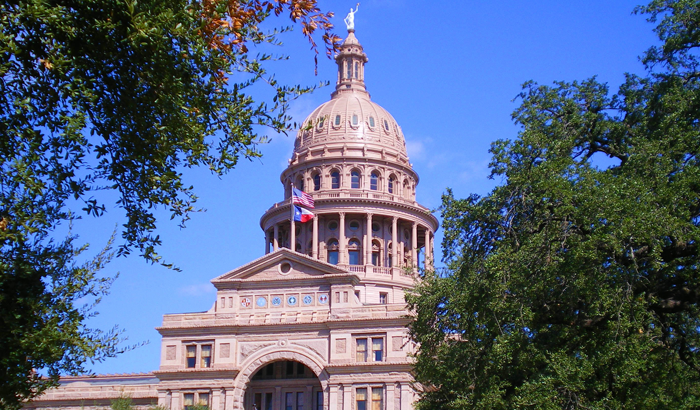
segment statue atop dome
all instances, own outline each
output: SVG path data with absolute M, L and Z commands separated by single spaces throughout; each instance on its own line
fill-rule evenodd
M 358 2 L 354 11 L 353 10 L 351 6 L 350 11 L 344 20 L 345 23 L 348 31 L 354 31 L 354 16 L 357 11 L 358 11 L 359 7 L 359 2 Z

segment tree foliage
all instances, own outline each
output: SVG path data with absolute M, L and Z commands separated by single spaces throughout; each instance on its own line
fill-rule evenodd
M 134 250 L 152 262 L 164 263 L 157 254 L 156 211 L 162 208 L 184 223 L 195 209 L 194 188 L 183 183 L 182 169 L 203 166 L 220 176 L 234 167 L 240 157 L 257 157 L 260 126 L 284 132 L 291 126 L 285 111 L 291 98 L 310 89 L 280 85 L 265 71 L 265 62 L 273 57 L 254 53 L 257 45 L 277 42 L 278 30 L 264 31 L 261 27 L 268 17 L 282 15 L 283 20 L 297 23 L 316 51 L 313 35 L 320 30 L 328 54 L 340 39 L 331 34 L 330 14 L 321 13 L 314 0 L 80 0 L 9 0 L 0 4 L 0 280 L 0 408 L 13 408 L 55 383 L 60 372 L 84 372 L 84 361 L 116 354 L 117 332 L 87 329 L 84 320 L 92 314 L 92 303 L 105 293 L 111 279 L 101 277 L 96 273 L 111 257 L 110 247 L 85 264 L 76 263 L 78 254 L 86 249 L 64 233 L 73 219 L 85 215 L 101 216 L 106 210 L 105 198 L 113 198 L 126 215 L 116 253 L 124 255 Z M 272 86 L 269 101 L 256 101 L 249 91 L 257 82 Z M 47 377 L 41 378 L 34 370 L 40 368 Z
M 643 58 L 649 74 L 644 77 L 629 75 L 616 94 L 595 79 L 549 86 L 526 83 L 520 96 L 521 104 L 512 117 L 522 128 L 515 141 L 498 141 L 492 145 L 491 176 L 505 181 L 486 196 L 456 199 L 449 190 L 443 198 L 445 274 L 428 274 L 409 301 L 417 314 L 410 331 L 421 347 L 417 356 L 416 379 L 425 386 L 419 409 L 487 408 L 492 409 L 536 408 L 541 409 L 688 409 L 700 407 L 700 277 L 699 273 L 700 207 L 700 76 L 697 57 L 700 44 L 700 3 L 682 0 L 656 1 L 636 11 L 649 14 L 663 45 L 649 49 Z

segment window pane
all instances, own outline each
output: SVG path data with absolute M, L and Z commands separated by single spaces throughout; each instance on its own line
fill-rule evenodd
M 383 359 L 383 339 L 381 338 L 373 338 L 372 341 L 372 346 L 374 361 L 382 361 Z
M 193 406 L 194 404 L 194 394 L 192 393 L 188 393 L 184 394 L 184 405 L 187 406 Z
M 209 407 L 209 393 L 199 393 L 199 404 L 205 406 Z
M 357 251 L 349 251 L 349 264 L 352 265 L 358 265 L 360 264 L 359 259 L 359 252 Z
M 320 391 L 316 393 L 316 410 L 323 410 L 323 393 L 324 392 Z
M 357 389 L 356 392 L 356 409 L 359 410 L 366 410 L 367 389 L 362 388 L 364 389 Z
M 373 252 L 372 255 L 372 265 L 377 266 L 379 266 L 379 253 L 377 252 Z
M 196 346 L 194 345 L 190 345 L 185 349 L 187 349 L 186 356 L 186 364 L 187 368 L 194 368 L 196 364 Z
M 383 388 L 379 387 L 380 388 L 372 388 L 372 410 L 383 410 Z
M 328 263 L 335 265 L 339 264 L 338 263 L 338 251 L 329 251 L 328 254 Z
M 316 191 L 320 190 L 321 180 L 320 174 L 316 174 L 313 179 L 314 183 L 314 191 Z
M 394 182 L 393 178 L 390 178 L 388 182 L 388 191 L 389 193 L 393 193 L 394 189 Z
M 201 348 L 201 367 L 205 368 L 209 368 L 211 365 L 211 352 L 212 346 L 210 345 L 202 345 Z
M 272 410 L 273 398 L 273 394 L 271 393 L 266 393 L 265 396 L 265 410 Z
M 355 189 L 359 189 L 360 187 L 360 173 L 355 171 L 351 173 L 351 188 Z
M 377 190 L 378 188 L 378 175 L 373 173 L 372 175 L 371 173 L 370 185 L 370 189 L 373 190 Z
M 366 362 L 367 360 L 367 339 L 357 339 L 356 344 L 356 361 L 359 362 Z
M 293 403 L 294 405 L 293 398 L 293 393 L 289 392 L 285 394 L 285 410 L 293 410 Z
M 303 410 L 304 404 L 304 393 L 302 392 L 297 392 L 297 398 L 296 396 L 297 401 L 297 405 L 296 410 Z

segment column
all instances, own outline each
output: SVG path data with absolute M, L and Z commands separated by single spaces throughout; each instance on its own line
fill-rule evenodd
M 418 230 L 417 229 L 418 227 L 416 221 L 412 222 L 412 253 L 411 255 L 413 267 L 416 268 L 418 267 L 417 252 L 417 234 Z
M 387 383 L 386 386 L 386 397 L 385 410 L 394 410 L 395 392 L 395 387 L 393 383 Z
M 395 215 L 392 219 L 392 267 L 399 266 L 398 257 L 398 246 L 397 225 L 398 219 Z
M 339 264 L 346 264 L 347 262 L 346 252 L 345 235 L 345 212 L 340 212 L 339 215 Z
M 313 227 L 312 248 L 312 257 L 318 259 L 318 221 L 319 217 L 317 214 L 313 219 Z
M 267 254 L 269 254 L 270 248 L 270 239 L 269 232 L 267 231 L 265 231 L 265 249 L 264 253 Z
M 273 241 L 273 251 L 277 251 L 279 248 L 279 226 L 278 224 L 274 224 Z
M 226 389 L 225 396 L 225 404 L 224 409 L 227 410 L 233 410 L 234 408 L 234 389 L 228 388 L 230 389 Z M 178 410 L 174 408 L 173 408 L 173 410 Z
M 309 409 L 313 409 L 313 386 L 308 386 L 306 387 L 304 408 Z
M 367 217 L 365 236 L 365 265 L 371 265 L 372 261 L 371 257 L 372 255 L 372 214 L 368 212 Z
M 428 242 L 426 246 L 426 260 L 428 264 L 427 268 L 432 270 L 434 266 L 434 259 L 433 250 L 434 252 L 433 245 L 434 237 L 432 232 L 428 230 L 427 233 L 427 242 Z
M 339 410 L 338 407 L 338 386 L 336 385 L 331 385 L 329 388 L 327 407 L 324 407 L 328 410 Z
M 409 392 L 410 386 L 406 383 L 401 383 L 400 403 L 400 410 L 411 410 L 412 408 L 412 403 L 410 399 L 410 390 Z
M 293 221 L 293 217 L 290 222 L 290 250 L 295 251 L 296 249 L 296 229 L 294 219 Z
M 181 401 L 182 394 L 179 392 L 173 392 L 171 396 L 171 400 L 170 407 L 172 409 L 177 409 L 181 408 L 182 399 Z
M 353 410 L 354 406 L 354 403 L 352 403 L 352 385 L 345 385 L 343 391 L 343 410 Z

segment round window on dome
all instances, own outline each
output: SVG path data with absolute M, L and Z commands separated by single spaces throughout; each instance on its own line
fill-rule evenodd
M 371 115 L 369 118 L 369 123 L 370 127 L 374 128 L 375 126 L 375 121 L 373 117 Z
M 341 117 L 340 115 L 336 115 L 335 118 L 335 126 L 340 126 L 341 122 Z

